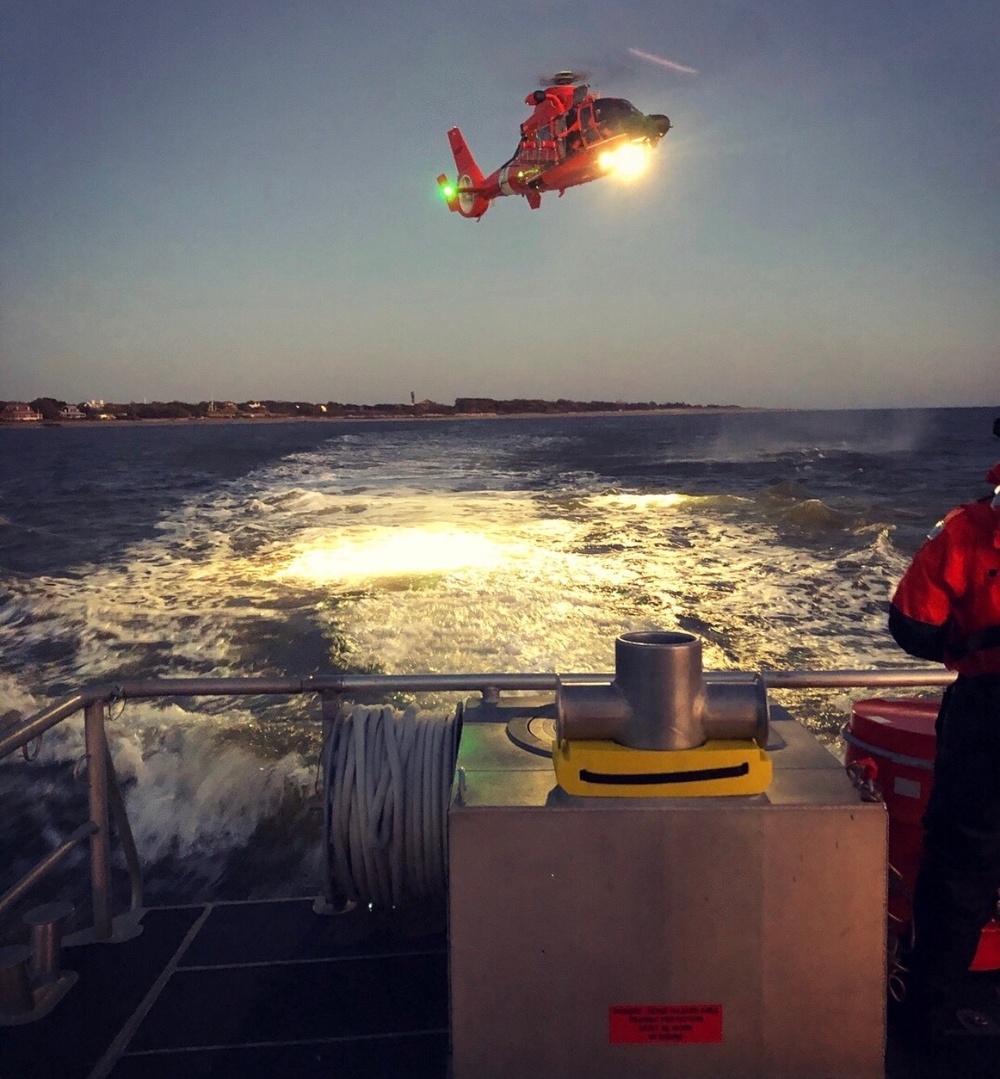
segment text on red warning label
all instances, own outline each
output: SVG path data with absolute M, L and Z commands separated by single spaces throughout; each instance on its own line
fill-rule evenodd
M 722 1004 L 669 1004 L 665 1005 L 618 1005 L 609 1007 L 609 1039 L 611 1044 L 695 1044 L 722 1043 Z

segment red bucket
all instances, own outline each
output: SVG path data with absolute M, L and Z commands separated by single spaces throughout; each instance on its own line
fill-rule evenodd
M 905 929 L 911 921 L 911 900 L 922 852 L 922 817 L 930 794 L 936 743 L 934 727 L 940 701 L 911 699 L 867 699 L 855 703 L 850 722 L 844 732 L 847 765 L 873 760 L 877 773 L 875 779 L 881 791 L 888 813 L 888 860 L 900 878 L 890 885 L 889 906 L 890 918 L 899 931 Z M 1000 922 L 995 916 L 985 927 L 971 970 L 1000 970 Z

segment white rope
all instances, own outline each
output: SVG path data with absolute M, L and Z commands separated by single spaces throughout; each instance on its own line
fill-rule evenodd
M 447 861 L 447 814 L 462 706 L 450 719 L 423 715 L 410 708 L 400 715 L 387 707 L 374 709 L 342 707 L 326 749 L 325 788 L 328 860 L 332 892 L 352 901 L 363 901 L 384 908 L 400 905 L 408 898 L 443 896 L 446 889 Z

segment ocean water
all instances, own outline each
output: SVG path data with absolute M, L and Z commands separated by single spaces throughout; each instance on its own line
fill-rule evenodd
M 989 429 L 998 408 L 949 410 L 818 412 L 762 411 L 401 422 L 232 423 L 0 429 L 0 711 L 28 714 L 83 683 L 155 676 L 518 671 L 612 671 L 615 637 L 625 630 L 682 628 L 703 638 L 705 669 L 736 670 L 910 666 L 884 628 L 891 589 L 929 528 L 953 505 L 989 493 L 984 474 L 1000 453 Z M 308 699 L 212 699 L 131 702 L 112 712 L 111 745 L 153 899 L 294 892 L 315 885 L 321 825 L 307 803 L 316 781 L 319 709 Z M 15 858 L 1 868 L 1 889 L 84 818 L 82 723 L 74 720 L 47 734 L 34 764 L 15 757 L 0 764 L 4 812 L 0 842 Z M 819 691 L 775 695 L 833 746 L 856 693 Z M 450 711 L 455 701 L 427 697 L 414 702 L 427 710 Z

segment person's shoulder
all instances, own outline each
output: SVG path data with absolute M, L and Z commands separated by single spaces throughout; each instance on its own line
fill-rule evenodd
M 977 530 L 988 525 L 991 531 L 994 526 L 993 513 L 989 497 L 957 506 L 948 512 L 930 531 L 927 536 L 927 541 L 933 541 L 944 535 L 948 538 L 971 530 Z
M 993 520 L 995 513 L 995 509 L 993 505 L 994 500 L 992 495 L 988 495 L 975 501 L 965 504 L 957 509 L 963 511 L 968 519 L 977 521 L 984 520 Z
M 977 530 L 985 528 L 992 532 L 996 525 L 996 512 L 992 505 L 992 496 L 985 496 L 984 498 L 957 506 L 947 514 L 938 527 L 942 531 L 954 531 L 970 529 Z

